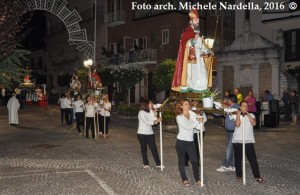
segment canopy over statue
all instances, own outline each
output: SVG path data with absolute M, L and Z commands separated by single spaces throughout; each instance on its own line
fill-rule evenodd
M 179 46 L 178 55 L 175 69 L 172 82 L 172 90 L 176 91 L 185 92 L 200 92 L 207 89 L 212 86 L 211 80 L 211 76 L 207 70 L 207 66 L 205 63 L 204 58 L 210 56 L 211 50 L 207 46 L 204 39 L 200 34 L 200 21 L 199 16 L 197 10 L 191 10 L 189 14 L 190 21 L 188 26 L 182 34 Z

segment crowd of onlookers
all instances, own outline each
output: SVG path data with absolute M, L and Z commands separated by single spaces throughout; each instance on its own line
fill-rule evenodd
M 284 116 L 280 119 L 287 121 L 292 121 L 291 125 L 297 125 L 297 116 L 299 113 L 299 101 L 296 90 L 286 89 L 283 93 L 281 99 L 283 103 L 284 109 Z M 262 102 L 259 101 L 254 95 L 252 90 L 249 90 L 246 96 L 244 96 L 241 92 L 239 88 L 235 88 L 234 93 L 237 97 L 237 102 L 238 104 L 243 101 L 244 101 L 248 102 L 249 112 L 252 113 L 258 118 L 260 114 L 262 107 Z M 267 102 L 272 105 L 272 101 L 278 101 L 280 100 L 276 100 L 269 90 L 265 90 L 264 96 L 261 101 L 266 102 Z M 230 93 L 230 91 L 225 91 L 223 104 L 224 103 L 226 106 L 227 102 L 227 98 Z M 258 123 L 254 128 L 258 128 Z

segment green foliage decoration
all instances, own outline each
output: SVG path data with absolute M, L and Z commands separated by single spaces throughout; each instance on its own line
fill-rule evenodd
M 216 99 L 217 99 L 220 93 L 221 92 L 216 89 L 214 90 L 210 89 L 206 89 L 208 90 L 204 90 L 200 92 L 200 99 L 205 98 L 213 97 L 211 98 Z
M 10 88 L 14 87 L 13 85 L 17 83 L 18 84 L 22 82 L 25 76 L 25 72 L 26 70 L 24 64 L 28 61 L 28 57 L 27 57 L 30 53 L 29 51 L 19 49 L 21 50 L 14 50 L 8 55 L 0 61 L 0 85 L 6 88 L 12 89 Z
M 171 84 L 173 76 L 176 63 L 176 61 L 171 59 L 165 59 L 165 60 L 161 62 L 158 66 L 156 71 L 154 73 L 153 82 L 155 85 L 155 91 L 159 93 L 160 92 L 166 90 L 170 90 L 171 88 Z
M 117 81 L 118 82 L 120 87 L 125 90 L 129 90 L 133 87 L 139 82 L 143 79 L 145 70 L 144 68 L 135 64 L 122 64 L 124 65 L 119 65 L 109 66 L 110 72 L 115 81 Z

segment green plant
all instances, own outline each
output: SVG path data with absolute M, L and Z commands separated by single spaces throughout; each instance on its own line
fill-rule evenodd
M 204 98 L 208 98 L 210 97 L 214 99 L 217 99 L 220 93 L 221 92 L 216 89 L 215 90 L 207 89 L 209 90 L 205 90 L 200 93 L 200 99 Z
M 160 92 L 166 90 L 170 90 L 171 88 L 171 83 L 173 76 L 176 63 L 176 61 L 171 59 L 165 59 L 165 60 L 161 62 L 158 66 L 156 71 L 154 72 L 153 79 L 153 83 L 155 86 L 155 92 L 159 93 Z
M 142 80 L 144 76 L 145 68 L 136 64 L 123 64 L 121 65 L 116 65 L 107 67 L 110 71 L 111 76 L 112 74 L 113 79 L 119 83 L 119 87 L 124 90 L 127 90 L 128 96 L 128 105 L 130 108 L 130 89 L 136 85 L 136 84 Z
M 174 112 L 169 111 L 165 111 L 163 112 L 162 113 L 162 121 L 163 125 L 175 125 L 176 123 L 176 119 L 175 121 L 176 115 Z
M 126 116 L 138 116 L 139 109 L 139 105 L 136 105 L 136 104 L 132 106 L 129 107 L 128 105 L 122 104 L 118 107 L 119 113 L 119 115 Z
M 22 82 L 25 76 L 25 71 L 24 64 L 26 64 L 28 60 L 28 56 L 31 52 L 24 50 L 13 50 L 10 54 L 5 56 L 2 61 L 1 59 L 0 62 L 0 73 L 1 71 L 0 78 L 0 85 L 7 88 L 11 89 L 12 88 L 14 84 L 18 84 Z

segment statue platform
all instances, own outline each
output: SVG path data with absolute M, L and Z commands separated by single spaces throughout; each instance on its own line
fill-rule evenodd
M 184 99 L 195 100 L 200 102 L 200 106 L 194 111 L 196 112 L 204 112 L 207 114 L 218 115 L 222 115 L 224 114 L 224 110 L 223 109 L 209 108 L 203 108 L 202 104 L 202 100 L 200 96 L 201 92 L 184 92 L 172 91 L 171 90 L 170 95 L 161 106 L 159 110 L 159 111 L 166 112 L 176 112 L 176 106 L 177 100 Z

